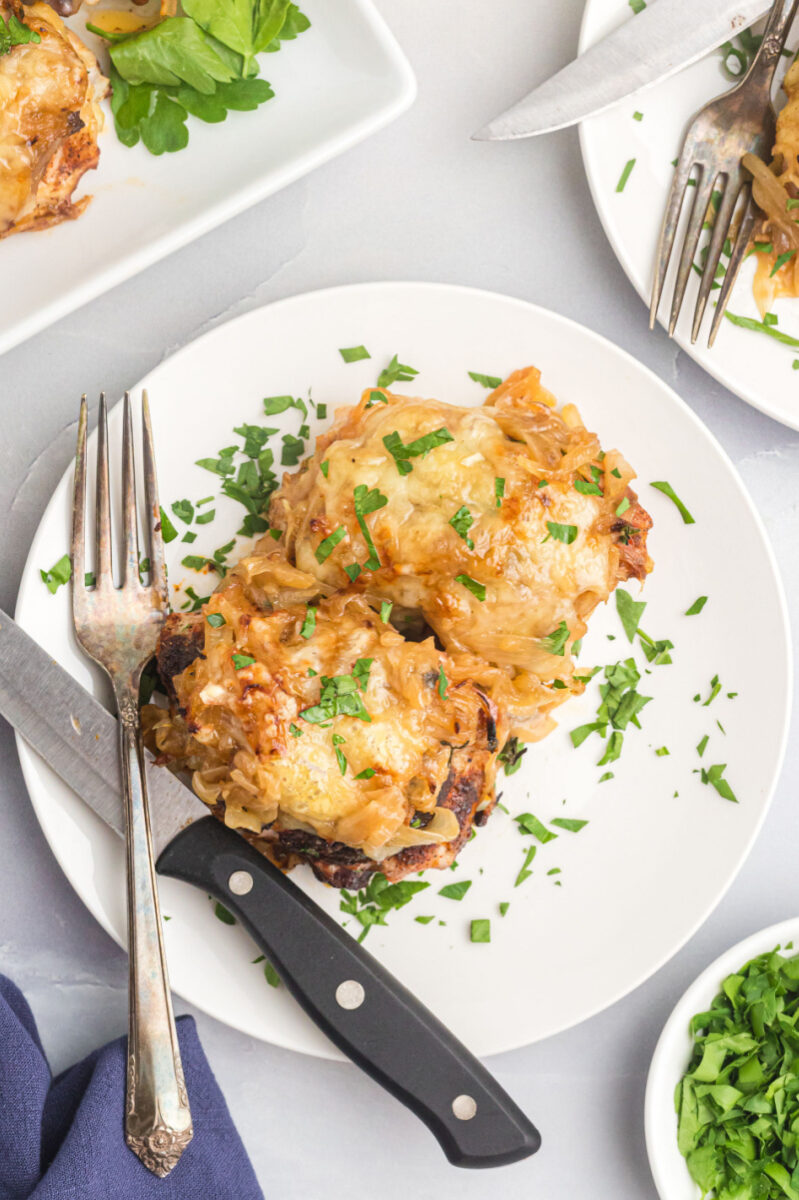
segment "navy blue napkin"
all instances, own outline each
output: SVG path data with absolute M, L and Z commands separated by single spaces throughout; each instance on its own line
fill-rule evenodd
M 194 1137 L 175 1169 L 163 1180 L 147 1171 L 125 1144 L 123 1126 L 125 1079 L 125 1038 L 121 1038 L 96 1051 L 53 1080 L 31 1011 L 20 991 L 6 978 L 0 975 L 0 1200 L 209 1200 L 263 1200 L 263 1196 L 222 1095 L 200 1045 L 193 1017 L 182 1017 L 176 1022 L 194 1126 Z

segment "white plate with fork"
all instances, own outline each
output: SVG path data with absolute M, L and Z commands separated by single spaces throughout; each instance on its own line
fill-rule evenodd
M 733 84 L 723 71 L 721 50 L 715 52 L 668 80 L 642 92 L 582 124 L 580 133 L 582 152 L 593 199 L 604 228 L 621 265 L 648 308 L 659 233 L 673 175 L 673 163 L 680 152 L 686 126 L 697 110 Z M 799 360 L 799 300 L 782 299 L 773 304 L 779 331 L 798 340 L 795 347 L 724 320 L 713 349 L 707 348 L 708 314 L 698 341 L 692 347 L 689 335 L 700 277 L 693 274 L 675 334 L 678 345 L 724 386 L 754 407 L 795 430 L 799 427 Z M 587 0 L 579 42 L 580 53 L 627 19 L 634 19 L 628 0 Z M 744 264 L 729 301 L 730 313 L 760 321 L 752 290 L 755 264 L 752 258 Z M 660 320 L 666 317 L 679 255 L 675 252 L 661 303 Z M 688 214 L 685 210 L 676 243 L 679 247 Z M 795 50 L 796 28 L 786 44 Z M 778 108 L 784 100 L 784 93 L 775 96 Z M 628 173 L 622 190 L 618 190 L 623 174 Z

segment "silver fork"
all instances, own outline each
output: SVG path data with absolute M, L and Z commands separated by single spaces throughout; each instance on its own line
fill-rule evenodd
M 152 656 L 169 606 L 149 409 L 145 392 L 142 401 L 146 526 L 150 555 L 150 584 L 143 585 L 140 574 L 135 473 L 130 397 L 124 397 L 123 468 L 124 560 L 122 586 L 116 589 L 113 577 L 106 407 L 104 394 L 100 400 L 96 475 L 95 582 L 92 588 L 85 583 L 85 528 L 87 404 L 85 395 L 81 402 L 76 459 L 72 535 L 72 609 L 76 635 L 85 652 L 105 669 L 111 679 L 119 715 L 120 753 L 126 810 L 128 939 L 129 945 L 129 1023 L 125 1117 L 125 1141 L 148 1169 L 161 1178 L 169 1173 L 194 1135 L 171 1003 L 154 870 L 139 717 L 139 685 L 143 667 Z
M 744 78 L 736 86 L 701 109 L 689 126 L 678 161 L 660 235 L 650 311 L 650 329 L 654 327 L 685 196 L 695 168 L 693 198 L 672 301 L 668 333 L 674 335 L 701 234 L 715 189 L 720 195 L 694 314 L 691 341 L 696 343 L 725 242 L 732 239 L 733 219 L 738 200 L 742 198 L 740 222 L 711 326 L 708 345 L 712 347 L 753 232 L 758 212 L 751 194 L 751 178 L 740 163 L 747 152 L 769 161 L 776 134 L 776 115 L 771 99 L 771 86 L 784 45 L 799 4 L 799 0 L 776 0 L 770 13 L 759 50 Z

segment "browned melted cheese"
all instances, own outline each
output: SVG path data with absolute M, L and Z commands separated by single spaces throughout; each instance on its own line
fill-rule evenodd
M 197 636 L 203 653 L 171 680 L 177 704 L 172 716 L 149 710 L 151 736 L 166 760 L 192 769 L 195 791 L 212 806 L 223 805 L 226 824 L 258 834 L 266 830 L 300 829 L 359 849 L 377 861 L 410 846 L 448 843 L 460 835 L 458 820 L 436 802 L 459 754 L 464 769 L 480 771 L 486 802 L 492 798 L 496 756 L 507 735 L 507 721 L 472 681 L 472 671 L 482 668 L 467 655 L 448 656 L 436 649 L 433 640 L 408 643 L 359 596 L 350 593 L 316 601 L 314 630 L 303 635 L 308 599 L 319 596 L 318 581 L 290 566 L 275 552 L 243 560 L 197 616 L 172 616 L 165 638 Z M 351 676 L 359 661 L 369 663 L 356 691 L 367 717 L 337 714 L 319 724 L 302 715 L 319 704 L 325 677 Z M 215 628 L 206 618 L 216 612 L 225 622 Z
M 585 429 L 573 407 L 557 412 L 535 369 L 520 370 L 488 397 L 484 408 L 464 408 L 386 393 L 382 404 L 368 390 L 357 407 L 340 410 L 330 431 L 318 439 L 316 452 L 294 475 L 286 475 L 269 511 L 272 524 L 285 531 L 289 557 L 329 588 L 365 593 L 374 604 L 387 599 L 403 610 L 419 611 L 449 651 L 465 651 L 482 659 L 514 682 L 514 695 L 503 694 L 516 734 L 541 737 L 541 688 L 555 681 L 568 686 L 552 694 L 552 705 L 576 689 L 570 645 L 585 633 L 587 619 L 598 603 L 607 600 L 620 578 L 643 577 L 652 567 L 644 546 L 650 521 L 627 486 L 634 473 L 616 450 L 602 456 L 598 439 Z M 368 549 L 355 512 L 354 488 L 362 484 L 385 495 L 387 504 L 365 518 L 381 563 L 377 570 L 364 570 L 352 584 L 344 567 L 367 563 Z M 398 434 L 405 445 L 443 427 L 453 439 L 411 460 L 412 471 L 401 474 L 383 439 Z M 347 535 L 321 563 L 318 554 L 321 541 L 341 527 Z M 450 522 L 464 505 L 473 519 L 466 542 Z M 547 640 L 566 622 L 569 646 L 554 654 Z M 486 589 L 482 601 L 456 577 L 465 575 Z M 552 532 L 557 525 L 578 531 L 569 545 Z M 615 514 L 627 496 L 629 507 L 621 519 Z M 498 504 L 496 479 L 504 479 L 504 492 Z
M 96 137 L 104 124 L 99 102 L 108 92 L 108 81 L 101 75 L 95 58 L 46 3 L 36 3 L 23 9 L 8 0 L 0 0 L 0 15 L 14 14 L 38 34 L 42 40 L 12 47 L 7 54 L 0 56 L 0 238 L 20 231 L 40 228 L 79 215 L 88 199 L 73 203 L 72 194 L 85 171 L 96 166 L 100 155 Z

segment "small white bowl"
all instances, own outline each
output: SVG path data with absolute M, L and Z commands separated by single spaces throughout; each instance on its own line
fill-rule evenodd
M 726 977 L 755 957 L 790 942 L 794 942 L 794 952 L 799 950 L 799 918 L 795 917 L 755 933 L 732 947 L 713 962 L 684 993 L 668 1019 L 655 1049 L 648 1076 L 645 1100 L 645 1135 L 650 1168 L 661 1200 L 699 1200 L 700 1190 L 691 1177 L 677 1144 L 677 1115 L 674 1108 L 674 1091 L 689 1062 L 693 1045 L 689 1029 L 690 1020 L 696 1013 L 707 1011 Z

